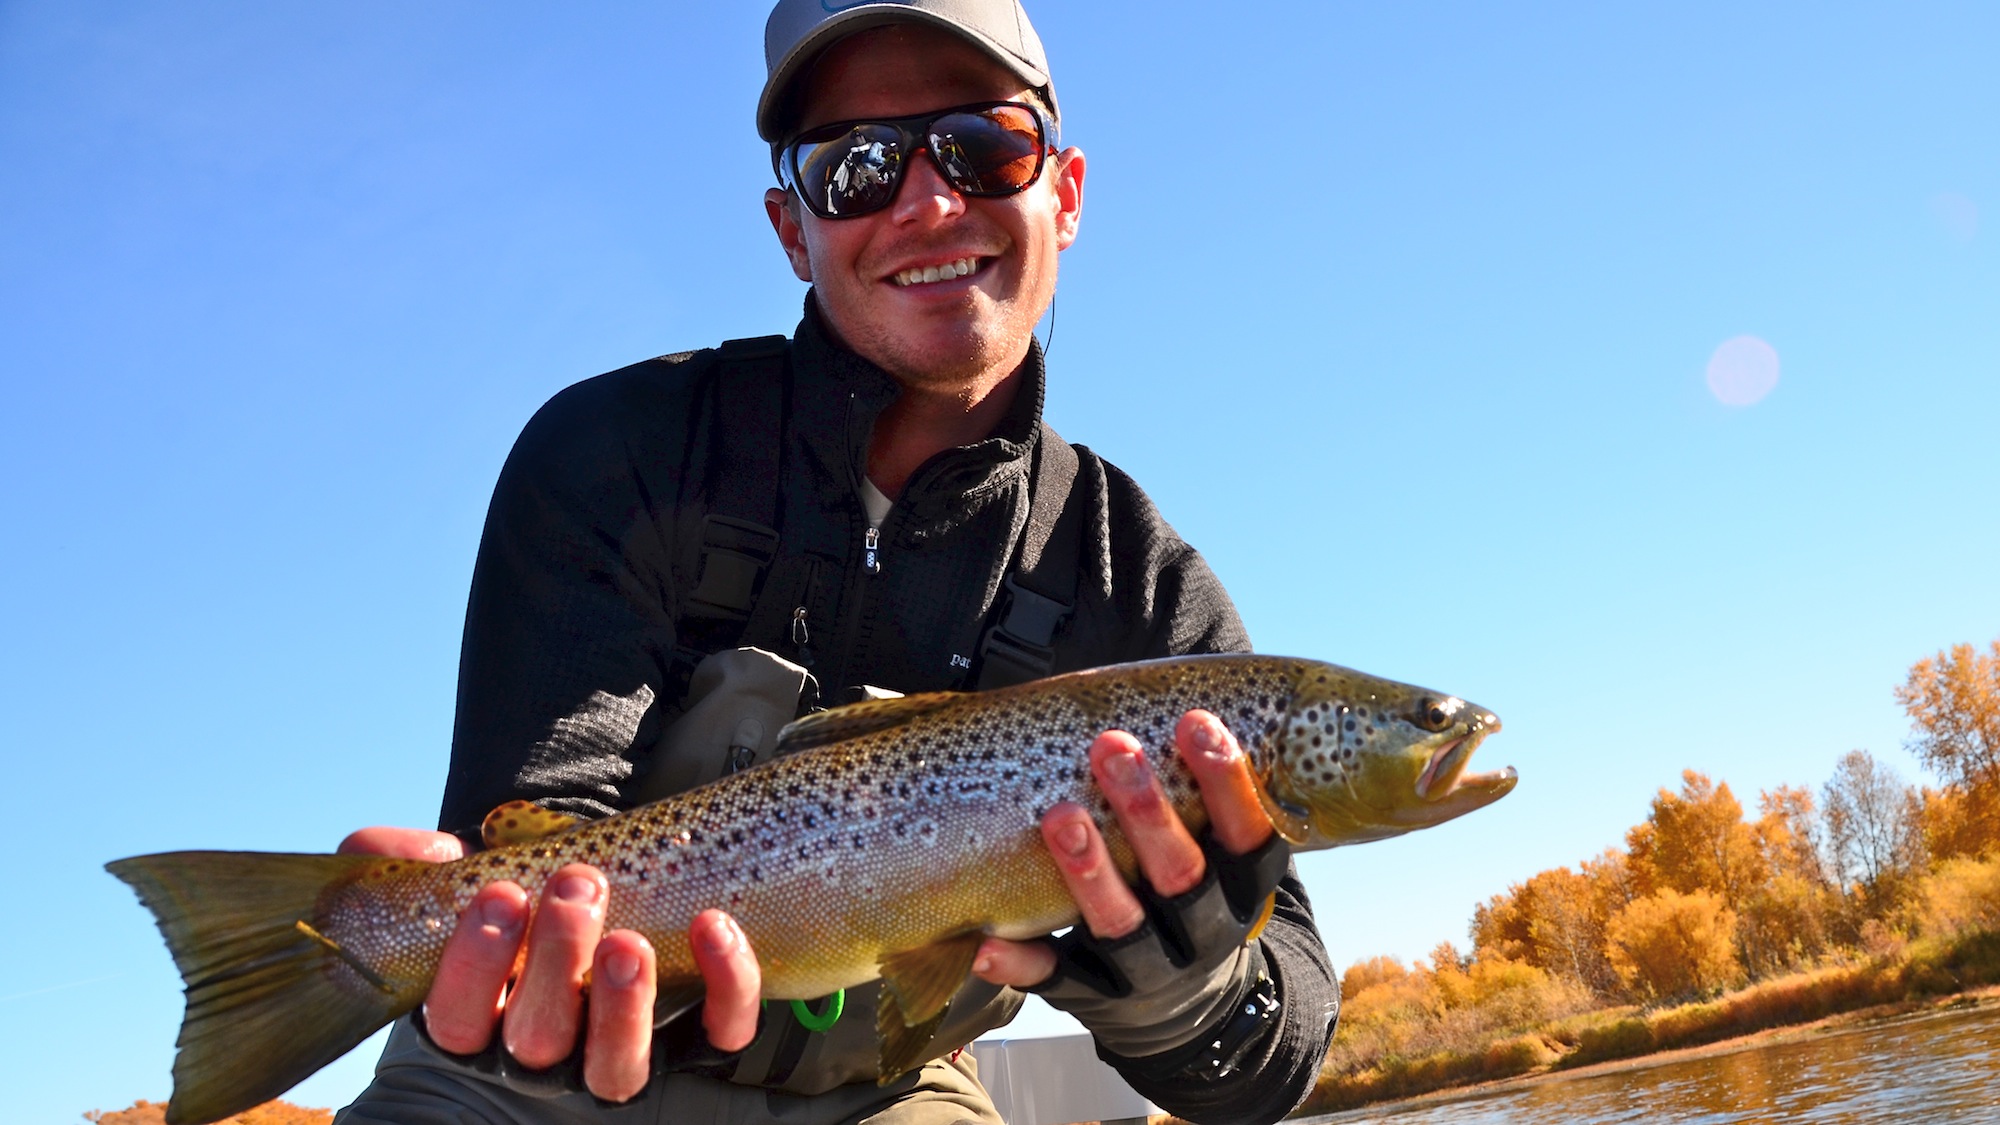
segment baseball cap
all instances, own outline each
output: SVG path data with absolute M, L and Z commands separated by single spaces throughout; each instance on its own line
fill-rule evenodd
M 759 136 L 768 142 L 779 142 L 787 88 L 820 52 L 838 40 L 865 29 L 900 22 L 925 22 L 955 33 L 993 58 L 1033 89 L 1040 89 L 1059 118 L 1044 48 L 1018 0 L 779 0 L 768 17 L 765 35 L 767 81 L 758 102 L 756 120 Z

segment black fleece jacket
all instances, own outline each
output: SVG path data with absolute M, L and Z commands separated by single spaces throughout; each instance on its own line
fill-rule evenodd
M 485 813 L 517 798 L 589 818 L 629 807 L 634 774 L 676 712 L 677 595 L 695 588 L 716 413 L 715 352 L 701 351 L 652 359 L 572 386 L 554 397 L 527 425 L 500 474 L 478 553 L 464 634 L 455 729 L 440 826 L 474 840 Z M 880 530 L 880 570 L 870 574 L 860 560 L 868 520 L 858 493 L 872 423 L 899 390 L 893 378 L 832 340 L 809 297 L 791 351 L 792 378 L 779 463 L 779 555 L 741 641 L 809 664 L 826 692 L 864 683 L 909 692 L 964 688 L 971 657 L 1023 536 L 1045 382 L 1038 347 L 1010 414 L 986 441 L 941 453 L 917 469 Z M 1086 505 L 1077 608 L 1057 646 L 1056 672 L 1166 655 L 1249 650 L 1236 610 L 1203 559 L 1174 533 L 1132 479 L 1081 447 L 1070 503 Z M 1280 886 L 1278 911 L 1259 942 L 1283 995 L 1283 1027 L 1260 1053 L 1223 1080 L 1199 1078 L 1179 1054 L 1110 1060 L 1145 1094 L 1172 1112 L 1204 1122 L 1276 1120 L 1305 1096 L 1324 1057 L 1339 991 L 1295 872 Z M 805 646 L 793 623 L 804 610 Z

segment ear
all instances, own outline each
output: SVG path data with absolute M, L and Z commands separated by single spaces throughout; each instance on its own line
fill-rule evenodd
M 1076 240 L 1081 218 L 1086 161 L 1081 149 L 1070 147 L 1056 156 L 1054 186 L 1058 207 L 1056 218 L 1057 245 L 1059 250 L 1067 249 Z
M 809 254 L 803 235 L 800 207 L 796 199 L 790 192 L 780 188 L 771 188 L 766 191 L 764 199 L 768 217 L 797 278 L 808 283 L 813 281 Z

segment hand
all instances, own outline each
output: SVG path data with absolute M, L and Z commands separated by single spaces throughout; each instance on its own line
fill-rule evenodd
M 628 1100 L 644 1089 L 650 1076 L 656 972 L 654 947 L 640 934 L 630 930 L 603 931 L 609 887 L 600 871 L 583 863 L 561 868 L 545 885 L 539 904 L 531 913 L 527 893 L 517 884 L 503 880 L 480 889 L 464 912 L 446 947 L 424 1009 L 426 1027 L 438 1047 L 460 1055 L 485 1051 L 498 1024 L 506 1050 L 527 1068 L 546 1068 L 568 1058 L 583 1033 L 585 1086 L 599 1098 L 615 1102 Z M 756 1033 L 761 975 L 754 953 L 732 917 L 711 909 L 693 920 L 688 936 L 707 989 L 702 1021 L 711 1045 L 726 1052 L 746 1048 Z M 446 862 L 463 856 L 457 837 L 427 830 L 377 827 L 356 831 L 340 843 L 339 852 L 385 855 L 425 862 Z M 584 1027 L 583 987 L 587 969 L 589 984 L 588 1027 Z
M 1159 897 L 1170 898 L 1199 886 L 1207 871 L 1202 849 L 1170 806 L 1135 737 L 1123 731 L 1110 731 L 1098 737 L 1089 750 L 1091 769 L 1137 859 L 1141 874 Z M 1208 711 L 1194 710 L 1183 716 L 1175 731 L 1175 747 L 1197 782 L 1215 841 L 1232 855 L 1244 855 L 1262 846 L 1274 832 L 1251 778 L 1248 760 L 1222 722 Z M 1068 801 L 1051 808 L 1042 820 L 1042 834 L 1090 933 L 1099 939 L 1115 939 L 1131 933 L 1145 920 L 1144 908 L 1113 864 L 1098 828 L 1086 809 Z M 991 983 L 1030 988 L 1045 981 L 1056 969 L 1056 953 L 1046 941 L 1016 942 L 990 937 L 975 955 L 974 974 Z

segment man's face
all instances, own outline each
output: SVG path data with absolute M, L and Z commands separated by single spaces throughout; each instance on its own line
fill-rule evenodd
M 1039 181 L 1021 193 L 1001 198 L 965 197 L 950 188 L 927 153 L 905 160 L 902 187 L 888 208 L 859 218 L 821 220 L 777 189 L 766 194 L 767 209 L 796 274 L 814 285 L 821 312 L 844 344 L 906 383 L 942 389 L 1009 373 L 1024 357 L 1035 325 L 1054 296 L 1057 253 L 1073 242 L 1080 216 L 1083 154 L 1072 148 L 1049 160 Z M 953 34 L 907 23 L 860 32 L 831 47 L 809 74 L 799 131 L 835 121 L 905 116 L 979 101 L 1028 99 L 1019 79 Z M 909 282 L 910 272 L 970 260 L 975 267 L 969 275 L 931 282 Z

